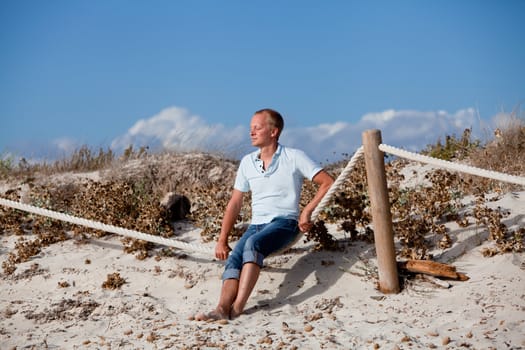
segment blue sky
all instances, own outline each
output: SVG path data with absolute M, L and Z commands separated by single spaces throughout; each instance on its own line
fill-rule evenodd
M 84 144 L 95 148 L 110 146 L 118 149 L 130 144 L 186 150 L 203 149 L 242 153 L 249 150 L 248 125 L 253 111 L 265 107 L 275 108 L 284 114 L 286 125 L 281 142 L 304 149 L 319 161 L 353 150 L 359 145 L 361 132 L 367 128 L 381 128 L 385 142 L 406 148 L 419 149 L 447 134 L 460 134 L 465 127 L 474 127 L 482 134 L 516 108 L 521 112 L 525 96 L 525 28 L 523 24 L 525 1 L 451 0 L 427 1 L 150 1 L 3 0 L 0 4 L 0 154 L 39 158 L 56 157 Z

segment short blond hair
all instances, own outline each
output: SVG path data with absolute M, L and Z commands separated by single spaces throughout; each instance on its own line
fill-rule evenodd
M 281 114 L 275 110 L 268 108 L 267 108 L 259 110 L 254 113 L 257 114 L 266 114 L 268 118 L 267 119 L 268 123 L 278 129 L 278 132 L 277 137 L 278 139 L 284 127 L 284 120 Z

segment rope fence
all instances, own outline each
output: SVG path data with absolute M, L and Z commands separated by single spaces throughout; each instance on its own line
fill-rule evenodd
M 180 249 L 187 251 L 198 252 L 213 256 L 213 250 L 205 246 L 162 237 L 99 222 L 78 217 L 71 215 L 37 207 L 23 203 L 0 198 L 0 205 L 6 206 L 12 208 L 66 222 L 120 235 L 163 245 Z M 465 165 L 442 160 L 410 152 L 388 145 L 380 144 L 379 149 L 384 152 L 408 159 L 474 175 L 525 186 L 525 178 L 496 172 Z M 315 221 L 323 209 L 328 205 L 334 194 L 338 191 L 353 169 L 358 160 L 363 156 L 364 152 L 363 145 L 356 150 L 356 151 L 351 159 L 325 195 L 312 214 L 312 220 Z
M 429 164 L 448 169 L 491 179 L 525 186 L 525 177 L 521 177 L 474 167 L 463 164 L 451 162 L 415 153 L 414 153 L 381 143 L 378 148 L 383 152 L 388 153 L 411 160 Z
M 67 214 L 62 213 L 18 202 L 0 198 L 0 204 L 5 206 L 50 218 L 99 230 L 124 236 L 146 241 L 163 245 L 191 251 L 212 254 L 213 251 L 209 248 L 203 246 L 166 238 L 159 236 L 143 233 L 139 231 L 132 230 L 112 225 L 105 224 L 101 222 L 86 219 Z
M 321 200 L 314 210 L 312 214 L 312 221 L 315 221 L 321 212 L 328 204 L 332 198 L 335 193 L 339 190 L 351 172 L 354 168 L 358 160 L 363 156 L 364 150 L 361 145 L 356 151 L 341 173 L 334 182 L 330 188 Z

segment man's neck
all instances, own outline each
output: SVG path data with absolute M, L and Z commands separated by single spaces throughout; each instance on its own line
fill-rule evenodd
M 263 159 L 269 158 L 273 157 L 273 156 L 276 151 L 278 147 L 278 143 L 276 143 L 266 146 L 260 147 L 260 158 Z

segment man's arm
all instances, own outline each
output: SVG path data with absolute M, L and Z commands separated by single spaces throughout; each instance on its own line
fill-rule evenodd
M 312 178 L 313 182 L 319 185 L 317 192 L 313 199 L 306 205 L 301 214 L 299 220 L 299 228 L 302 232 L 306 232 L 312 228 L 313 224 L 311 221 L 311 216 L 313 212 L 316 207 L 320 202 L 335 180 L 325 170 L 321 170 Z
M 228 244 L 228 237 L 236 221 L 241 209 L 243 200 L 243 192 L 238 190 L 234 189 L 225 211 L 222 222 L 220 235 L 215 249 L 215 255 L 218 259 L 223 260 L 227 259 L 230 250 L 231 250 Z

